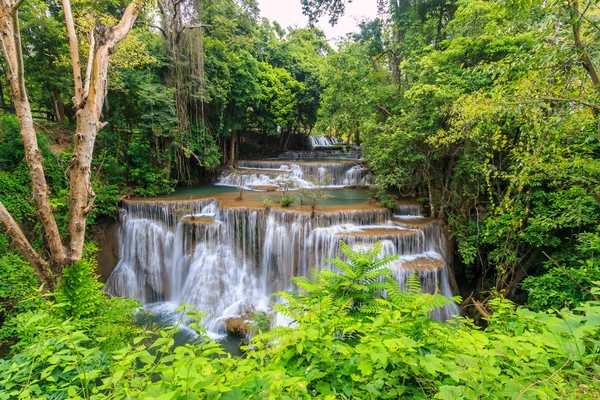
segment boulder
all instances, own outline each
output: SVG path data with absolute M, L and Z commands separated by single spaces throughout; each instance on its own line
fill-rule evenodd
M 248 332 L 248 325 L 247 321 L 242 318 L 236 317 L 234 318 L 229 318 L 225 320 L 225 324 L 227 333 L 233 336 L 245 337 Z

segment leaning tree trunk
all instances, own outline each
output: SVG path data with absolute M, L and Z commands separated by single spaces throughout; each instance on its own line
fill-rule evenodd
M 11 89 L 11 96 L 19 122 L 21 138 L 24 146 L 25 158 L 31 178 L 32 194 L 39 219 L 42 225 L 46 240 L 51 256 L 51 263 L 60 267 L 64 264 L 66 258 L 64 249 L 56 221 L 53 215 L 49 199 L 48 188 L 43 167 L 43 160 L 39 149 L 30 106 L 25 85 L 23 61 L 18 16 L 18 9 L 22 1 L 12 3 L 8 0 L 1 0 L 0 5 L 0 25 L 3 48 L 8 70 L 8 77 Z M 17 247 L 25 254 L 29 253 L 30 249 L 24 247 L 21 240 L 14 240 Z M 13 227 L 11 237 L 24 235 Z M 8 217 L 5 214 L 3 220 L 8 221 Z M 2 213 L 8 212 L 2 206 Z

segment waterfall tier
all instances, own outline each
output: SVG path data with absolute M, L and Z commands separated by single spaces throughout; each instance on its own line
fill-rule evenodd
M 344 142 L 340 139 L 334 137 L 322 136 L 316 136 L 310 135 L 309 138 L 310 144 L 313 149 L 316 149 L 326 147 L 332 147 L 337 146 L 344 145 Z
M 313 266 L 325 267 L 327 258 L 342 257 L 338 241 L 342 240 L 352 247 L 366 247 L 378 242 L 383 244 L 382 254 L 396 254 L 401 256 L 400 261 L 391 266 L 402 286 L 410 274 L 417 271 L 423 290 L 430 293 L 437 292 L 452 297 L 445 260 L 445 237 L 441 226 L 430 220 L 413 218 L 419 215 L 420 206 L 400 205 L 393 215 L 386 209 L 376 209 L 318 212 L 313 216 L 309 212 L 241 207 L 233 208 L 223 207 L 215 198 L 189 201 L 125 202 L 121 210 L 120 245 L 120 261 L 107 282 L 108 294 L 136 298 L 145 303 L 168 301 L 175 304 L 191 304 L 208 313 L 203 321 L 209 331 L 224 333 L 223 319 L 240 313 L 239 308 L 249 304 L 256 309 L 268 309 L 271 293 L 293 288 L 289 278 L 299 275 L 308 275 Z M 455 306 L 436 311 L 436 318 L 445 319 L 459 312 Z
M 356 162 L 303 162 L 276 160 L 267 160 L 265 161 L 239 161 L 237 171 L 223 173 L 218 182 L 219 185 L 242 187 L 248 190 L 260 190 L 266 188 L 289 188 L 296 189 L 301 188 L 328 187 L 359 186 L 373 185 L 373 177 L 369 170 Z

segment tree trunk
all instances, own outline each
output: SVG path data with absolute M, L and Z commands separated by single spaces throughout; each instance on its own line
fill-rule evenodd
M 230 146 L 230 160 L 229 158 L 230 167 L 233 168 L 235 167 L 235 151 L 236 145 L 237 133 L 234 129 L 231 133 Z
M 89 94 L 84 100 L 84 105 L 76 114 L 77 127 L 74 139 L 74 150 L 71 162 L 68 233 L 68 257 L 71 262 L 81 259 L 84 245 L 87 216 L 94 206 L 95 194 L 92 189 L 92 184 L 90 179 L 93 150 L 98 132 L 107 124 L 101 121 L 102 109 L 106 95 L 108 83 L 108 70 L 110 55 L 114 48 L 126 35 L 132 27 L 139 12 L 141 0 L 135 0 L 127 7 L 119 23 L 113 27 L 97 27 L 96 41 L 97 45 L 91 69 L 90 81 L 85 83 L 85 87 L 89 87 Z M 70 35 L 71 47 L 76 38 Z M 63 4 L 68 3 L 68 0 L 63 0 Z M 65 18 L 68 26 L 69 19 Z
M 4 94 L 4 87 L 1 81 L 0 82 L 0 107 L 4 107 L 6 106 Z
M 74 84 L 75 96 L 74 95 L 75 108 L 78 108 L 82 106 L 84 98 L 79 52 L 79 47 L 71 11 L 70 0 L 62 0 L 62 3 L 69 40 L 71 60 L 74 80 Z
M 32 266 L 41 283 L 46 286 L 45 288 L 51 291 L 55 289 L 55 280 L 48 264 L 33 248 L 14 219 L 12 217 L 2 203 L 0 201 L 0 223 L 4 228 L 6 233 L 11 237 L 13 242 L 26 259 Z
M 60 96 L 60 92 L 58 88 L 54 87 L 53 92 L 53 100 L 56 118 L 56 121 L 62 123 L 66 122 L 65 108 Z
M 12 5 L 5 0 L 0 3 L 0 26 L 2 33 L 3 50 L 9 71 L 8 75 L 11 88 L 11 95 L 17 116 L 19 120 L 21 137 L 24 147 L 26 161 L 31 178 L 32 193 L 36 209 L 45 234 L 45 238 L 51 254 L 52 263 L 60 267 L 64 265 L 66 258 L 58 227 L 49 202 L 48 188 L 43 167 L 43 160 L 39 149 L 30 106 L 25 85 L 22 53 L 18 19 L 18 9 L 13 9 Z
M 430 209 L 430 213 L 432 218 L 435 218 L 436 214 L 435 213 L 435 209 L 432 190 L 431 178 L 428 175 L 427 180 L 428 196 Z

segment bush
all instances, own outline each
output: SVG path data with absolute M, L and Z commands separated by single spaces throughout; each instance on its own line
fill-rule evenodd
M 578 242 L 574 249 L 570 246 L 566 250 L 555 253 L 556 259 L 549 260 L 544 264 L 545 272 L 538 276 L 530 276 L 523 281 L 522 288 L 528 292 L 527 305 L 533 309 L 539 311 L 551 309 L 559 310 L 565 307 L 572 309 L 579 307 L 582 303 L 596 299 L 592 293 L 595 283 L 600 281 L 600 235 L 592 233 L 586 233 L 578 235 Z
M 19 314 L 35 310 L 40 308 L 44 301 L 38 289 L 39 282 L 31 265 L 21 257 L 13 253 L 9 253 L 0 257 L 0 322 L 0 348 L 7 349 L 9 345 L 14 345 L 18 338 L 16 318 Z
M 395 210 L 397 206 L 397 202 L 395 199 L 387 197 L 380 200 L 379 200 L 377 204 L 382 207 L 386 208 L 393 211 L 394 210 Z
M 265 332 L 269 331 L 271 327 L 271 317 L 267 314 L 263 312 L 255 312 L 252 317 L 253 321 L 250 325 L 250 331 L 254 333 Z
M 58 303 L 63 303 L 63 309 L 67 316 L 72 317 L 79 318 L 92 315 L 97 313 L 99 307 L 103 302 L 102 284 L 97 279 L 95 272 L 97 266 L 97 262 L 95 258 L 98 248 L 92 244 L 87 244 L 84 250 L 84 257 L 72 265 L 65 268 L 63 272 L 63 278 L 59 283 L 55 298 Z
M 266 209 L 270 209 L 273 203 L 274 203 L 273 200 L 269 199 L 264 199 L 263 202 L 263 207 Z
M 295 199 L 291 196 L 283 196 L 280 201 L 281 208 L 282 207 L 288 207 L 294 203 L 295 201 Z

